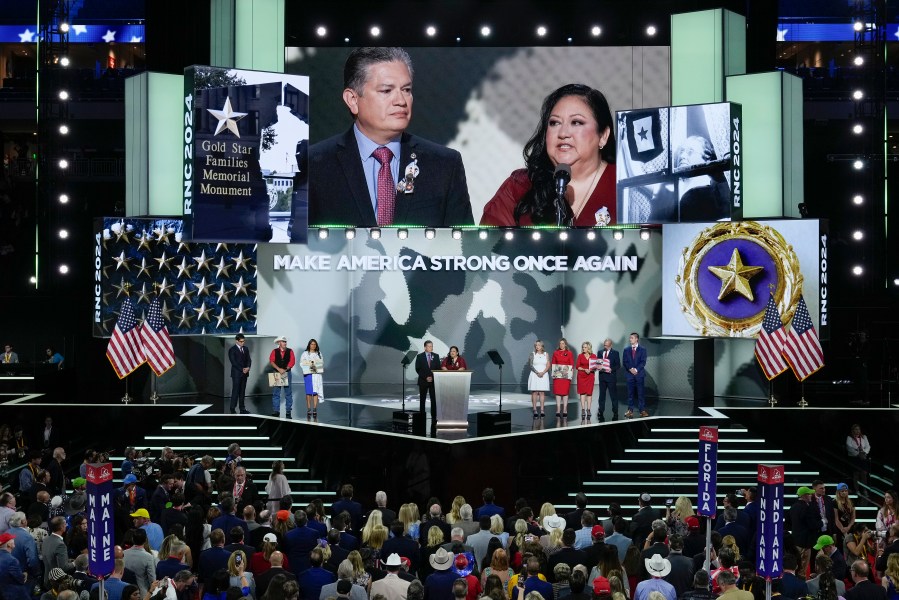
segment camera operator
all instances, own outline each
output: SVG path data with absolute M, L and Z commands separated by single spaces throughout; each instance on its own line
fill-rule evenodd
M 877 571 L 881 574 L 886 570 L 888 560 L 891 554 L 899 553 L 899 522 L 890 527 L 887 533 L 886 544 L 882 551 L 878 552 L 875 567 Z

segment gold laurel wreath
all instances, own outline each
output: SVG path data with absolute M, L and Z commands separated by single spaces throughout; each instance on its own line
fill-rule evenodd
M 701 261 L 710 250 L 718 244 L 731 239 L 743 239 L 758 244 L 771 256 L 776 266 L 776 285 L 773 294 L 784 323 L 790 323 L 802 290 L 803 280 L 798 259 L 791 245 L 787 243 L 781 234 L 772 227 L 753 221 L 719 223 L 703 230 L 681 254 L 675 279 L 675 291 L 685 318 L 691 326 L 704 336 L 755 338 L 761 327 L 765 312 L 764 306 L 758 313 L 744 319 L 732 319 L 721 316 L 705 303 L 698 289 L 698 271 Z

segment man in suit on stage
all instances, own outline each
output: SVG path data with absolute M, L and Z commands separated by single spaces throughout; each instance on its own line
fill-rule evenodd
M 248 375 L 252 362 L 249 351 L 245 346 L 245 337 L 242 333 L 235 336 L 235 345 L 230 348 L 228 354 L 231 367 L 232 388 L 230 404 L 230 410 L 231 414 L 235 414 L 239 404 L 240 414 L 250 414 L 245 407 L 245 395 Z
M 617 384 L 617 371 L 621 365 L 618 351 L 612 348 L 613 344 L 611 339 L 608 338 L 603 341 L 603 350 L 599 357 L 604 361 L 608 361 L 608 367 L 600 368 L 598 377 L 599 383 L 598 408 L 598 416 L 600 422 L 604 421 L 605 397 L 607 390 L 610 399 L 613 419 L 618 419 Z
M 439 356 L 433 350 L 433 344 L 431 340 L 427 340 L 424 344 L 424 352 L 417 355 L 415 365 L 416 372 L 418 375 L 418 383 L 420 391 L 420 412 L 425 413 L 425 398 L 430 393 L 430 411 L 432 419 L 436 421 L 436 407 L 435 390 L 433 378 L 433 371 L 441 369 Z
M 438 227 L 473 224 L 473 217 L 461 155 L 456 151 L 405 132 L 412 115 L 412 66 L 410 57 L 401 47 L 362 47 L 353 51 L 345 62 L 343 99 L 354 118 L 354 125 L 344 133 L 315 144 L 310 148 L 309 225 L 337 224 L 370 227 L 398 224 Z
M 628 409 L 625 416 L 629 418 L 633 417 L 634 411 L 634 400 L 636 395 L 638 408 L 641 417 L 648 417 L 649 413 L 645 410 L 645 393 L 644 389 L 645 379 L 645 367 L 647 359 L 647 352 L 645 348 L 639 345 L 639 335 L 635 331 L 629 335 L 629 347 L 623 351 L 623 363 L 626 373 L 626 377 L 628 404 Z

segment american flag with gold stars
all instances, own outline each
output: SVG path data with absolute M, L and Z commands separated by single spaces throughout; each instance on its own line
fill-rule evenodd
M 107 217 L 95 221 L 96 280 L 93 332 L 95 337 L 110 337 L 124 301 L 128 299 L 132 301 L 138 322 L 146 320 L 152 302 L 158 296 L 161 302 L 162 317 L 171 335 L 256 333 L 257 303 L 256 289 L 257 271 L 256 245 L 244 243 L 195 243 L 182 241 L 183 226 L 181 219 L 163 219 Z

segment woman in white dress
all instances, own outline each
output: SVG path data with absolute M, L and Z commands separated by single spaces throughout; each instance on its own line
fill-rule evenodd
M 530 371 L 528 382 L 528 388 L 531 393 L 534 419 L 545 416 L 545 394 L 550 388 L 550 378 L 548 374 L 550 367 L 549 355 L 545 350 L 542 340 L 536 340 L 534 344 L 534 350 L 530 355 L 528 364 Z M 540 410 L 537 409 L 537 402 L 539 398 Z
M 300 358 L 300 364 L 303 371 L 304 377 L 307 411 L 307 417 L 317 418 L 317 408 L 318 404 L 323 398 L 323 382 L 321 373 L 323 372 L 323 358 L 317 340 L 310 339 L 304 352 Z
M 275 460 L 272 465 L 272 470 L 267 484 L 265 489 L 269 500 L 267 506 L 273 521 L 275 515 L 280 509 L 280 499 L 290 493 L 290 489 L 288 481 L 283 473 L 284 469 L 284 463 L 280 460 Z

